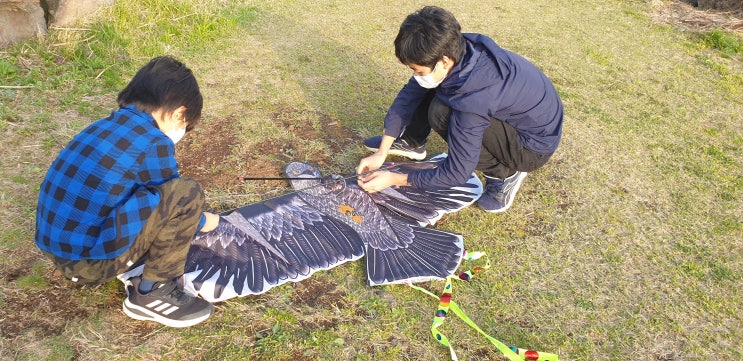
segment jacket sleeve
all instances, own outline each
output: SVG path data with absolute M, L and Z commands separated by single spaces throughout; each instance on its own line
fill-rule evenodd
M 420 86 L 412 76 L 406 85 L 400 91 L 391 105 L 384 119 L 384 134 L 396 138 L 400 136 L 405 126 L 409 125 L 416 110 L 423 100 L 428 90 Z
M 448 156 L 442 165 L 434 169 L 418 171 L 409 173 L 409 181 L 416 187 L 429 189 L 459 186 L 465 183 L 477 167 L 482 146 L 482 141 L 485 129 L 490 125 L 490 120 L 476 114 L 452 110 L 449 127 L 448 144 Z

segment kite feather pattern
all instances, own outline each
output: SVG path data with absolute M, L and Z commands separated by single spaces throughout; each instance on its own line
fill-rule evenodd
M 325 270 L 365 257 L 367 280 L 369 286 L 443 279 L 453 274 L 459 266 L 464 251 L 463 240 L 460 235 L 431 228 L 443 215 L 469 206 L 482 194 L 482 182 L 473 174 L 463 186 L 425 191 L 414 187 L 391 187 L 376 193 L 368 193 L 359 187 L 355 179 L 332 176 L 325 178 L 315 166 L 294 161 L 285 168 L 285 173 L 290 179 L 294 192 L 222 213 L 218 227 L 210 232 L 198 233 L 192 242 L 187 258 L 184 275 L 179 279 L 185 291 L 213 302 L 262 293 L 287 282 L 298 282 L 321 270 Z M 440 155 L 426 161 L 397 163 L 385 163 L 384 170 L 407 173 L 415 170 L 436 168 L 447 155 Z M 131 277 L 141 274 L 143 265 L 118 276 L 125 284 Z

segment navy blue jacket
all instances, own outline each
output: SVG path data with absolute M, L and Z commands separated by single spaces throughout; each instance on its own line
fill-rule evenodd
M 456 186 L 464 183 L 477 166 L 482 145 L 484 131 L 490 124 L 491 118 L 506 122 L 518 130 L 520 143 L 526 149 L 542 155 L 552 154 L 558 146 L 562 133 L 563 111 L 562 103 L 551 81 L 531 62 L 516 54 L 501 48 L 489 37 L 478 34 L 463 34 L 466 41 L 465 55 L 451 70 L 447 77 L 436 89 L 436 97 L 452 109 L 449 128 L 448 155 L 446 162 L 436 169 L 409 173 L 408 180 L 415 186 L 423 188 Z M 417 107 L 423 100 L 427 91 L 411 77 L 393 102 L 384 120 L 384 134 L 397 138 L 410 122 Z

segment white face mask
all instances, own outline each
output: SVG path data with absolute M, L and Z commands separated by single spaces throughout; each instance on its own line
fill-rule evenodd
M 177 143 L 182 139 L 186 132 L 186 128 L 184 127 L 185 128 L 181 128 L 164 132 L 166 136 L 167 136 L 175 143 Z
M 433 74 L 438 66 L 438 61 L 435 66 L 429 74 L 424 76 L 414 76 L 415 79 L 421 87 L 425 88 L 430 89 L 436 88 L 446 77 L 446 75 L 437 81 L 433 81 Z

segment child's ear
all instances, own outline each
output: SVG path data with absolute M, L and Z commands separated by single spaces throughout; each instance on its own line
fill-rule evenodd
M 180 121 L 182 120 L 185 124 L 186 120 L 185 117 L 185 113 L 187 108 L 185 106 L 181 106 L 174 110 L 173 114 L 173 118 Z
M 442 58 L 442 63 L 443 61 L 444 68 L 448 70 L 454 64 L 453 59 L 449 58 L 448 56 L 444 55 Z

